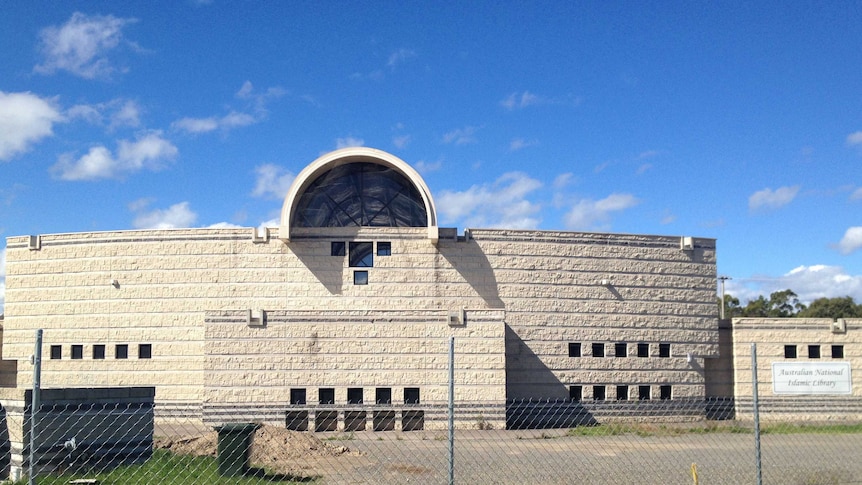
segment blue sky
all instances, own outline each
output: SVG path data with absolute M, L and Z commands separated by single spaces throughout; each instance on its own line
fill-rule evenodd
M 784 288 L 794 289 L 804 300 L 849 295 L 862 303 L 862 7 L 852 2 L 492 2 L 212 2 L 5 2 L 0 9 L 0 194 L 0 236 L 144 228 L 276 225 L 283 197 L 294 175 L 321 154 L 343 146 L 363 145 L 389 151 L 419 169 L 434 194 L 442 226 L 522 228 L 700 236 L 718 239 L 718 273 L 732 277 L 726 289 L 743 300 Z M 0 306 L 5 294 L 5 242 L 0 257 Z

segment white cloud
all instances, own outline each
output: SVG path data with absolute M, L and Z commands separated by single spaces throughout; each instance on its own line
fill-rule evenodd
M 140 125 L 140 108 L 136 102 L 132 100 L 125 100 L 113 114 L 112 114 L 109 128 L 113 129 L 124 126 L 129 127 L 136 127 Z
M 394 136 L 392 140 L 393 145 L 397 148 L 402 149 L 408 146 L 408 145 L 411 140 L 411 135 L 400 135 L 398 136 Z
M 288 192 L 295 178 L 293 173 L 283 168 L 273 164 L 265 164 L 255 168 L 256 178 L 256 183 L 251 196 L 277 199 L 284 199 Z
M 164 229 L 193 227 L 198 215 L 189 208 L 189 203 L 184 201 L 173 205 L 166 209 L 154 209 L 149 211 L 145 210 L 150 201 L 142 200 L 130 205 L 130 208 L 138 213 L 133 222 L 133 227 L 140 229 Z
M 538 141 L 533 140 L 529 141 L 522 138 L 514 138 L 510 143 L 509 147 L 509 151 L 517 151 L 527 147 L 533 146 L 538 144 Z
M 727 282 L 726 292 L 740 299 L 741 305 L 762 295 L 768 298 L 771 293 L 789 288 L 798 295 L 800 301 L 807 304 L 818 298 L 832 298 L 850 296 L 858 303 L 862 301 L 862 275 L 848 275 L 843 268 L 838 266 L 815 265 L 807 266 L 802 265 L 795 268 L 783 275 L 776 277 L 765 276 L 761 275 L 743 279 L 734 279 Z
M 850 200 L 862 200 L 862 187 L 860 187 L 853 191 L 850 196 Z
M 388 67 L 393 68 L 397 65 L 409 59 L 416 57 L 416 52 L 412 50 L 402 48 L 397 51 L 390 54 L 387 64 Z
M 164 162 L 173 159 L 178 154 L 178 149 L 169 141 L 163 138 L 160 131 L 152 131 L 141 134 L 135 141 L 123 140 L 118 141 L 117 157 L 113 156 L 105 146 L 95 146 L 85 155 L 76 160 L 69 154 L 62 155 L 51 170 L 61 179 L 73 181 L 84 180 L 93 180 L 103 178 L 117 178 L 142 170 L 149 170 L 154 171 L 162 168 Z
M 851 146 L 856 145 L 862 144 L 862 131 L 858 131 L 848 135 L 846 139 L 846 144 Z
M 844 235 L 838 244 L 838 247 L 841 253 L 847 255 L 852 253 L 862 248 L 862 226 L 855 226 L 847 229 Z
M 118 98 L 108 102 L 90 105 L 85 104 L 75 105 L 66 110 L 65 114 L 68 119 L 82 119 L 91 124 L 98 125 L 102 125 L 107 116 L 109 122 L 108 127 L 109 132 L 122 127 L 130 127 L 134 128 L 140 126 L 140 121 L 141 109 L 136 101 L 122 98 Z
M 420 160 L 414 164 L 414 168 L 420 173 L 425 174 L 439 170 L 442 168 L 443 164 L 442 160 L 431 162 Z
M 360 138 L 352 137 L 349 136 L 344 138 L 338 138 L 336 141 L 336 149 L 346 148 L 351 147 L 359 147 L 364 146 L 364 140 Z
M 136 20 L 117 18 L 110 15 L 105 16 L 97 15 L 90 16 L 76 11 L 69 20 L 61 26 L 47 27 L 40 32 L 40 49 L 45 61 L 34 68 L 37 73 L 52 74 L 60 69 L 87 79 L 108 78 L 117 70 L 108 59 L 108 54 L 119 46 L 123 37 L 122 30 L 124 26 Z
M 192 134 L 196 134 L 210 132 L 219 129 L 226 131 L 238 127 L 247 126 L 256 123 L 258 120 L 254 116 L 240 112 L 233 111 L 220 118 L 215 117 L 201 118 L 183 118 L 173 122 L 170 126 L 176 130 Z
M 488 227 L 522 229 L 537 227 L 540 221 L 537 217 L 540 206 L 528 200 L 526 196 L 543 186 L 540 182 L 520 172 L 511 172 L 503 175 L 492 184 L 475 185 L 465 191 L 459 192 L 443 190 L 437 198 L 437 206 L 444 223 L 459 223 L 467 227 Z
M 540 103 L 543 100 L 538 96 L 527 91 L 522 92 L 524 93 L 511 93 L 499 103 L 508 110 L 523 108 Z
M 242 228 L 246 226 L 243 226 L 227 222 L 220 222 L 218 223 L 212 224 L 208 226 L 207 227 L 207 228 L 218 229 L 223 229 Z
M 626 210 L 639 204 L 641 201 L 631 194 L 621 193 L 614 193 L 601 200 L 583 199 L 577 202 L 564 217 L 564 223 L 567 228 L 574 230 L 606 230 L 612 213 Z
M 54 106 L 54 100 L 41 98 L 28 92 L 7 93 L 0 91 L 0 161 L 7 160 L 18 154 L 26 152 L 34 144 L 44 138 L 53 135 L 52 127 L 54 123 L 63 121 L 63 117 L 59 110 Z
M 556 189 L 561 189 L 567 186 L 575 181 L 575 177 L 573 173 L 567 172 L 568 173 L 563 173 L 554 178 L 553 187 Z
M 443 143 L 453 143 L 457 145 L 462 145 L 476 142 L 475 133 L 476 135 L 477 128 L 472 126 L 467 126 L 467 127 L 456 129 L 446 133 L 443 137 Z
M 773 190 L 769 188 L 764 189 L 756 192 L 749 197 L 749 210 L 766 209 L 776 209 L 788 204 L 795 198 L 799 191 L 800 185 L 783 187 Z

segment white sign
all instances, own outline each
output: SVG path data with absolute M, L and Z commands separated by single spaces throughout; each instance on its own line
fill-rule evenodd
M 848 395 L 852 393 L 850 362 L 776 362 L 772 364 L 773 380 L 773 394 L 814 395 Z

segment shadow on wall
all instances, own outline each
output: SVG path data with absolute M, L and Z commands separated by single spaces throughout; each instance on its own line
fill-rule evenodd
M 326 289 L 331 295 L 339 295 L 343 293 L 344 277 L 343 273 L 344 257 L 330 257 L 330 248 L 315 241 L 294 241 L 287 245 L 288 250 L 292 252 L 302 263 L 306 270 L 310 271 Z M 298 269 L 293 271 L 302 271 Z
M 439 252 L 485 302 L 488 308 L 495 309 L 504 309 L 504 304 L 499 296 L 498 285 L 494 271 L 485 253 L 475 240 L 470 239 L 466 240 L 460 239 L 456 242 L 447 243 L 441 240 L 438 246 Z

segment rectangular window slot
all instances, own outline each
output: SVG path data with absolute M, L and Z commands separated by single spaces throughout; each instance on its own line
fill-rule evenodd
M 51 345 L 50 348 L 50 359 L 54 360 L 58 360 L 62 359 L 62 346 L 60 345 Z
M 420 404 L 420 389 L 416 387 L 405 387 L 404 390 L 404 404 Z
M 139 344 L 138 349 L 138 359 L 148 359 L 152 358 L 152 344 Z
M 808 355 L 809 359 L 819 359 L 821 356 L 820 350 L 820 346 L 818 345 L 809 345 L 808 348 Z
M 623 357 L 627 357 L 627 344 L 625 343 L 617 343 L 614 345 L 615 353 L 615 357 L 621 358 Z
M 117 344 L 115 347 L 115 359 L 128 359 L 128 344 Z
M 640 385 L 642 386 L 638 386 L 638 399 L 641 400 L 650 400 L 651 398 L 651 389 L 649 385 Z
M 593 357 L 603 357 L 605 356 L 604 347 L 604 343 L 593 343 L 591 347 L 592 347 L 592 353 Z
M 318 410 L 315 414 L 315 421 L 314 426 L 315 432 L 319 432 L 336 431 L 338 426 L 338 410 Z
M 797 346 L 795 345 L 785 345 L 784 348 L 784 357 L 787 359 L 793 359 L 797 358 Z
M 305 405 L 307 402 L 306 398 L 307 396 L 305 388 L 290 388 L 290 405 Z
M 391 256 L 392 252 L 391 247 L 391 242 L 377 242 L 377 256 Z
M 363 270 L 361 271 L 354 271 L 353 276 L 354 282 L 353 280 L 354 285 L 368 285 L 369 279 L 368 275 L 368 271 Z
M 840 359 L 844 358 L 844 346 L 842 345 L 832 345 L 831 350 L 832 358 L 836 359 Z
M 83 345 L 72 345 L 71 350 L 71 358 L 76 360 L 79 359 L 83 359 Z
M 420 410 L 404 410 L 402 413 L 402 431 L 419 431 L 424 430 L 424 411 Z
M 105 359 L 105 345 L 98 344 L 93 346 L 93 359 Z
M 571 357 L 581 357 L 581 343 L 570 342 L 569 344 L 568 342 L 568 356 Z
M 345 241 L 332 241 L 331 244 L 331 256 L 345 256 L 346 252 L 345 247 Z
M 627 385 L 618 385 L 616 388 L 617 397 L 616 395 L 617 400 L 622 401 L 628 400 L 629 389 Z
M 318 392 L 319 394 L 319 404 L 334 404 L 335 400 L 335 393 L 334 388 L 320 388 Z
M 344 411 L 344 432 L 359 431 L 363 431 L 366 429 L 367 411 Z
M 363 388 L 347 388 L 347 404 L 363 404 Z
M 650 356 L 649 351 L 649 347 L 650 347 L 649 343 L 638 343 L 637 348 L 637 356 L 641 358 L 647 358 Z
M 349 242 L 349 267 L 373 267 L 373 242 Z
M 392 388 L 375 388 L 375 403 L 381 405 L 391 405 L 392 401 Z
M 393 410 L 374 410 L 372 417 L 372 421 L 373 431 L 391 431 L 395 430 L 396 416 L 396 412 Z
M 288 410 L 286 413 L 286 420 L 285 425 L 286 429 L 294 431 L 308 431 L 309 427 L 309 410 Z
M 582 401 L 583 397 L 583 386 L 579 385 L 570 385 L 569 388 L 569 397 L 570 401 L 577 402 Z
M 663 400 L 668 400 L 672 399 L 672 386 L 668 385 L 661 385 L 660 388 L 660 399 Z
M 671 355 L 671 344 L 667 343 L 660 343 L 659 346 L 659 357 L 662 358 L 669 358 Z
M 606 398 L 606 387 L 603 385 L 593 385 L 593 399 L 596 401 L 604 401 Z

